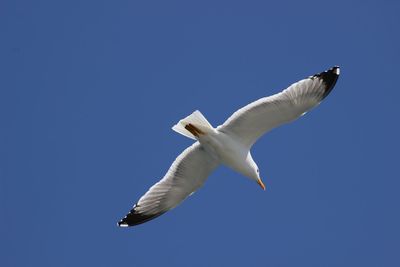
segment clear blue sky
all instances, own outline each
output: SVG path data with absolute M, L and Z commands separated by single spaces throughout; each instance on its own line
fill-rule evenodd
M 398 1 L 51 1 L 5 1 L 0 2 L 0 266 L 8 266 L 336 266 L 400 266 L 400 234 L 399 119 L 400 5 Z M 235 110 L 253 100 L 279 91 L 291 83 L 337 64 L 341 66 L 341 76 L 334 90 L 321 105 L 296 122 L 273 131 L 258 142 L 253 153 L 269 190 L 264 192 L 253 182 L 225 168 L 220 168 L 210 177 L 205 186 L 176 209 L 151 222 L 128 229 L 117 228 L 116 223 L 148 188 L 162 177 L 174 159 L 192 141 L 170 130 L 173 124 L 196 109 L 200 109 L 214 126 L 219 125 Z

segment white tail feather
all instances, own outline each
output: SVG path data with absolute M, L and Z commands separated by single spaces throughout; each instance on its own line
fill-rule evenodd
M 187 137 L 192 139 L 197 140 L 196 136 L 194 135 L 188 130 L 185 127 L 190 124 L 194 126 L 202 132 L 206 134 L 211 132 L 215 130 L 212 126 L 202 114 L 200 111 L 196 110 L 192 114 L 181 120 L 178 123 L 172 127 L 173 130 Z

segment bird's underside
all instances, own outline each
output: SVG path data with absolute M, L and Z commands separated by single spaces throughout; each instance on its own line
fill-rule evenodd
M 221 162 L 219 158 L 212 154 L 208 148 L 201 141 L 201 137 L 213 134 L 217 132 L 230 137 L 241 146 L 249 150 L 259 137 L 274 128 L 298 118 L 317 105 L 330 93 L 335 85 L 340 73 L 339 67 L 335 66 L 324 72 L 309 77 L 293 84 L 281 92 L 271 96 L 262 98 L 238 110 L 221 125 L 214 129 L 198 110 L 180 121 L 172 128 L 177 132 L 195 140 L 194 144 L 186 149 L 179 155 L 163 178 L 149 189 L 139 200 L 122 220 L 118 222 L 118 226 L 125 227 L 141 224 L 157 217 L 180 204 L 185 198 L 202 186 L 204 182 L 211 173 Z

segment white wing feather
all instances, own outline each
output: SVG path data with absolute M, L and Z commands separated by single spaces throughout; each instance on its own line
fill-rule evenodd
M 339 67 L 334 67 L 327 71 L 302 80 L 293 84 L 286 89 L 279 93 L 271 96 L 262 98 L 238 110 L 222 125 L 217 128 L 218 130 L 234 136 L 246 146 L 251 147 L 256 141 L 260 137 L 265 133 L 276 127 L 294 120 L 303 115 L 308 111 L 319 104 L 329 93 L 335 84 L 339 73 Z
M 155 218 L 178 205 L 187 197 L 201 187 L 210 174 L 219 164 L 218 160 L 206 151 L 198 141 L 181 153 L 173 163 L 164 177 L 154 185 L 141 197 L 137 203 L 124 219 L 117 224 L 123 227 L 140 224 Z

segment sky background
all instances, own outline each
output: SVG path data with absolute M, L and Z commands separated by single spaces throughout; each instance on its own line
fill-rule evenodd
M 308 266 L 400 266 L 399 121 L 400 1 L 42 1 L 16 1 L 2 0 L 0 7 L 0 266 Z M 155 220 L 133 228 L 118 228 L 116 224 L 146 190 L 163 176 L 176 156 L 193 141 L 173 132 L 171 126 L 198 108 L 214 126 L 221 124 L 234 111 L 253 100 L 279 92 L 290 84 L 335 65 L 341 65 L 341 76 L 329 97 L 318 107 L 297 121 L 274 130 L 256 144 L 253 154 L 268 189 L 264 192 L 255 183 L 224 167 L 217 169 L 202 188 L 180 206 Z

